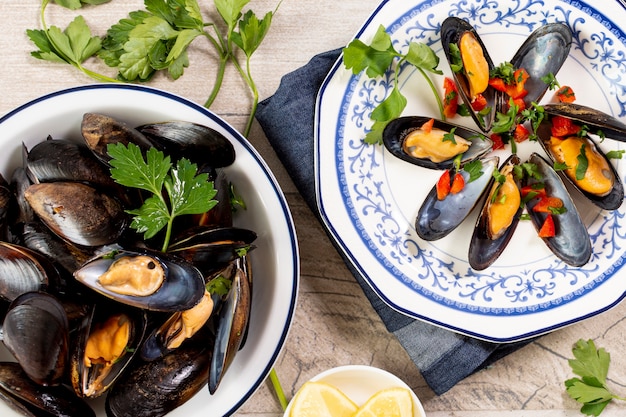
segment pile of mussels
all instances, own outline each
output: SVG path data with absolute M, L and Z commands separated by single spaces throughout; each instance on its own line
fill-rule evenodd
M 0 247 L 0 311 L 2 315 L 2 342 L 17 361 L 0 363 L 0 397 L 14 409 L 27 416 L 96 416 L 85 399 L 106 395 L 107 416 L 163 416 L 182 404 L 205 386 L 214 393 L 236 352 L 244 345 L 250 313 L 252 274 L 249 258 L 256 232 L 233 226 L 229 182 L 222 168 L 235 162 L 234 146 L 223 135 L 206 126 L 185 122 L 154 123 L 132 128 L 106 115 L 86 113 L 80 127 L 85 142 L 49 138 L 29 149 L 23 148 L 24 164 L 0 185 L 2 232 Z M 218 204 L 206 214 L 180 217 L 171 246 L 164 254 L 130 228 L 127 210 L 139 207 L 145 195 L 112 182 L 108 164 L 107 144 L 133 142 L 144 151 L 153 146 L 175 160 L 183 157 L 198 165 L 198 171 L 208 174 L 216 189 Z M 207 290 L 214 282 L 227 290 L 213 293 Z
M 460 95 L 480 131 L 470 129 L 440 120 L 434 120 L 432 131 L 425 133 L 421 128 L 431 117 L 407 116 L 390 121 L 383 133 L 383 143 L 389 152 L 400 159 L 425 168 L 450 171 L 451 176 L 459 172 L 464 176 L 465 186 L 461 192 L 439 200 L 434 186 L 419 210 L 415 223 L 416 233 L 426 241 L 440 240 L 461 224 L 476 206 L 481 207 L 469 245 L 468 262 L 475 271 L 487 268 L 501 255 L 511 238 L 524 208 L 519 196 L 522 187 L 540 183 L 548 195 L 561 199 L 566 210 L 555 217 L 556 235 L 542 239 L 550 250 L 565 263 L 577 267 L 587 263 L 593 251 L 588 232 L 571 197 L 571 190 L 604 210 L 618 210 L 624 199 L 624 189 L 622 181 L 609 159 L 595 143 L 604 137 L 626 142 L 626 125 L 609 115 L 582 105 L 571 103 L 547 104 L 542 106 L 546 116 L 537 129 L 538 141 L 547 158 L 535 151 L 526 162 L 513 153 L 501 166 L 498 157 L 491 154 L 493 143 L 487 135 L 499 113 L 506 113 L 509 97 L 487 84 L 487 80 L 494 65 L 479 35 L 469 23 L 456 17 L 449 17 L 442 23 L 441 32 L 442 45 Z M 557 73 L 568 56 L 572 39 L 571 29 L 563 23 L 550 23 L 542 26 L 530 35 L 510 61 L 513 67 L 525 69 L 530 77 L 525 85 L 527 93 L 523 100 L 527 109 L 540 101 L 549 86 L 542 78 Z M 567 118 L 577 125 L 587 127 L 589 133 L 571 140 L 572 146 L 553 146 L 551 123 L 556 116 Z M 483 175 L 477 180 L 470 182 L 468 173 L 454 167 L 454 161 L 459 155 L 462 167 L 473 161 L 481 160 Z M 494 204 L 494 193 L 506 189 L 517 190 L 517 197 L 506 211 L 503 204 Z M 589 161 L 584 180 L 567 174 L 583 151 Z M 511 172 L 522 163 L 532 163 L 543 179 L 531 177 L 514 178 Z M 539 230 L 547 215 L 532 210 L 538 200 L 532 199 L 524 205 L 535 227 Z M 487 104 L 484 111 L 474 111 L 472 105 L 477 93 L 481 93 Z M 596 180 L 610 184 L 599 191 L 585 186 Z M 506 186 L 494 183 L 494 172 L 507 177 Z M 554 163 L 567 161 L 570 169 L 554 171 Z M 482 64 L 482 87 L 476 92 L 476 77 Z M 456 141 L 441 139 L 452 132 Z M 495 233 L 491 227 L 494 223 L 501 225 Z M 458 69 L 459 57 L 462 61 L 462 70 Z M 453 142 L 456 150 L 449 152 Z

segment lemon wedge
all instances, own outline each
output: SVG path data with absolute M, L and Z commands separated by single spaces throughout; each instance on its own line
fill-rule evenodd
M 354 415 L 354 417 L 413 417 L 413 402 L 411 393 L 408 389 L 400 387 L 394 387 L 379 391 L 369 398 L 366 403 L 362 405 Z
M 290 417 L 353 417 L 358 408 L 356 404 L 341 391 L 337 388 L 329 384 L 321 382 L 313 382 L 309 381 L 304 384 L 296 394 L 293 399 L 290 413 Z

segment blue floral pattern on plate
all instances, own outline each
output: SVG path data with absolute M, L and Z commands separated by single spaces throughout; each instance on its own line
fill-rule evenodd
M 551 310 L 584 297 L 610 279 L 621 266 L 626 256 L 626 233 L 619 228 L 625 214 L 623 208 L 610 212 L 600 211 L 582 201 L 580 208 L 588 224 L 594 250 L 592 261 L 579 269 L 566 265 L 547 251 L 528 223 L 516 232 L 517 247 L 507 249 L 494 266 L 479 272 L 471 269 L 466 258 L 466 246 L 474 218 L 440 242 L 424 242 L 415 233 L 413 221 L 423 197 L 434 184 L 438 174 L 411 166 L 392 157 L 380 146 L 364 145 L 363 138 L 370 125 L 369 115 L 393 88 L 390 71 L 385 77 L 370 79 L 362 74 L 352 76 L 338 61 L 320 92 L 320 102 L 333 101 L 339 111 L 331 117 L 318 115 L 317 167 L 320 172 L 326 168 L 319 162 L 322 152 L 334 152 L 335 158 L 331 176 L 335 178 L 341 202 L 325 196 L 324 189 L 330 187 L 318 177 L 318 196 L 323 217 L 334 232 L 339 244 L 381 297 L 393 307 L 408 314 L 481 337 L 500 339 L 487 331 L 468 329 L 454 322 L 455 311 L 488 317 L 520 317 Z M 382 3 L 358 36 L 384 24 L 398 50 L 407 49 L 409 41 L 422 42 L 432 47 L 441 58 L 439 68 L 449 73 L 439 40 L 441 22 L 448 14 L 464 18 L 474 26 L 485 42 L 495 64 L 508 60 L 529 33 L 546 23 L 557 21 L 564 22 L 572 29 L 573 41 L 568 61 L 557 77 L 560 82 L 571 85 L 579 97 L 578 102 L 594 106 L 618 117 L 626 116 L 626 35 L 610 18 L 583 2 L 549 0 L 425 1 L 413 6 L 397 0 Z M 438 112 L 426 84 L 418 72 L 407 67 L 401 69 L 399 80 L 401 91 L 410 98 L 406 113 L 437 116 Z M 445 318 L 433 316 L 415 307 L 395 303 L 398 281 L 402 288 L 443 307 Z M 343 226 L 337 226 L 332 211 L 325 208 L 339 202 L 350 220 L 350 231 L 359 237 L 359 245 L 341 235 Z M 394 282 L 392 290 L 386 287 L 385 281 L 371 278 L 365 257 L 373 257 Z M 335 133 L 335 143 L 320 140 L 321 132 Z M 577 318 L 558 318 L 552 329 L 576 320 Z M 540 326 L 525 332 L 524 337 L 547 329 Z M 599 311 L 602 307 L 594 306 L 594 311 L 580 311 L 580 318 Z M 538 150 L 537 144 L 524 144 L 527 152 Z M 443 77 L 430 76 L 434 83 L 440 87 Z M 616 163 L 620 177 L 624 177 L 623 164 Z M 621 147 L 619 143 L 608 140 L 604 146 Z M 455 121 L 472 127 L 471 121 Z M 613 5 L 623 15 L 624 8 Z M 337 94 L 336 86 L 345 88 Z M 548 92 L 543 102 L 551 100 Z M 416 197 L 406 197 L 415 191 Z M 619 300 L 607 300 L 607 305 Z

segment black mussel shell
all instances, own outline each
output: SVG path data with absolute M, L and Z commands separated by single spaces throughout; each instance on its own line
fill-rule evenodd
M 518 224 L 523 207 L 519 206 L 511 224 L 505 231 L 497 236 L 490 236 L 488 229 L 488 206 L 490 202 L 490 196 L 494 191 L 492 186 L 492 192 L 488 194 L 481 212 L 477 220 L 470 243 L 468 258 L 471 267 L 475 270 L 481 270 L 485 269 L 493 263 L 502 253 L 513 235 Z M 520 159 L 515 155 L 511 155 L 502 165 L 500 169 L 501 174 L 514 166 L 520 164 Z M 522 184 L 517 184 L 518 188 Z
M 51 387 L 47 387 L 36 384 L 24 373 L 19 364 L 12 362 L 1 362 L 0 367 L 0 397 L 17 411 L 26 416 L 36 417 L 40 416 L 59 417 L 95 417 L 96 415 L 92 408 L 83 400 L 76 397 L 72 390 L 63 385 Z
M 528 93 L 524 98 L 525 105 L 529 109 L 533 101 L 538 103 L 548 89 L 548 85 L 541 79 L 551 73 L 556 76 L 562 65 L 568 57 L 572 40 L 572 31 L 565 23 L 548 23 L 535 30 L 526 40 L 518 50 L 510 62 L 516 68 L 524 68 L 530 77 L 525 84 L 525 88 Z
M 10 305 L 3 322 L 3 340 L 4 344 L 31 379 L 38 384 L 46 386 L 51 385 L 58 385 L 62 382 L 69 360 L 69 322 L 63 306 L 57 298 L 47 293 L 39 292 L 29 292 L 19 296 Z
M 591 128 L 591 132 L 600 130 L 608 138 L 619 141 L 626 142 L 626 124 L 614 117 L 601 111 L 592 108 L 587 106 L 575 103 L 555 103 L 543 105 L 544 110 L 546 114 L 562 116 L 569 118 L 581 125 L 585 125 Z
M 624 185 L 618 173 L 612 163 L 597 145 L 591 136 L 587 135 L 585 138 L 593 146 L 595 151 L 605 160 L 610 170 L 610 174 L 613 178 L 613 185 L 610 191 L 604 195 L 596 195 L 580 188 L 575 181 L 568 176 L 565 172 L 559 170 L 559 175 L 584 195 L 587 199 L 600 208 L 606 210 L 614 210 L 620 207 L 624 200 Z M 541 123 L 537 130 L 537 134 L 540 138 L 540 142 L 544 150 L 553 162 L 555 159 L 550 149 L 549 144 L 551 136 L 551 119 L 547 118 Z M 594 128 L 598 128 L 604 132 L 602 126 L 587 124 L 590 134 L 594 134 Z M 580 125 L 581 119 L 573 119 Z M 563 114 L 561 114 L 566 117 L 570 117 Z
M 480 201 L 483 195 L 493 181 L 493 172 L 497 168 L 499 160 L 497 157 L 493 157 L 482 160 L 482 168 L 483 174 L 476 180 L 469 182 L 469 174 L 463 170 L 459 171 L 465 178 L 465 187 L 458 194 L 450 194 L 443 200 L 438 200 L 436 184 L 430 191 L 419 210 L 415 223 L 416 232 L 423 240 L 430 241 L 441 239 L 458 227 Z M 454 168 L 451 168 L 451 174 L 454 174 Z
M 441 29 L 441 40 L 443 49 L 447 60 L 451 68 L 455 65 L 456 56 L 455 52 L 451 50 L 451 45 L 459 46 L 459 42 L 465 33 L 471 33 L 482 49 L 483 55 L 487 63 L 489 71 L 494 70 L 494 65 L 483 42 L 473 26 L 466 21 L 456 17 L 448 17 L 442 22 Z M 464 70 L 456 72 L 452 70 L 452 74 L 460 96 L 470 111 L 471 116 L 482 131 L 487 132 L 490 130 L 495 117 L 497 98 L 496 90 L 489 86 L 486 89 L 482 94 L 487 103 L 485 110 L 480 112 L 480 114 L 472 109 L 472 96 L 470 98 L 468 77 Z
M 578 211 L 568 191 L 559 176 L 548 162 L 537 153 L 533 153 L 528 161 L 537 166 L 538 171 L 542 176 L 541 180 L 527 176 L 524 185 L 528 186 L 539 182 L 543 184 L 547 195 L 560 198 L 563 202 L 566 212 L 553 216 L 556 232 L 556 236 L 549 238 L 543 238 L 544 242 L 555 255 L 569 265 L 576 267 L 584 266 L 590 259 L 592 252 L 592 247 L 587 228 L 582 221 Z M 533 211 L 533 207 L 539 200 L 532 199 L 526 203 L 526 208 L 536 229 L 539 230 L 546 218 L 546 214 Z
M 181 258 L 158 252 L 144 249 L 136 250 L 121 250 L 103 254 L 89 261 L 80 269 L 74 272 L 74 276 L 77 280 L 93 290 L 101 294 L 124 304 L 152 311 L 171 312 L 189 309 L 198 303 L 202 297 L 205 290 L 203 277 L 199 270 L 190 263 Z M 101 285 L 98 280 L 111 266 L 114 262 L 124 257 L 131 258 L 142 255 L 147 256 L 163 268 L 165 275 L 164 281 L 156 291 L 149 295 L 126 295 L 111 290 Z
M 420 128 L 427 122 L 432 119 L 431 117 L 417 116 L 405 116 L 393 120 L 388 123 L 383 132 L 383 143 L 388 151 L 393 155 L 400 159 L 413 164 L 426 168 L 439 170 L 444 169 L 448 169 L 453 166 L 454 158 L 440 162 L 434 162 L 426 158 L 417 158 L 407 153 L 404 148 L 404 142 L 407 136 L 412 132 Z M 492 150 L 492 141 L 481 133 L 472 130 L 465 127 L 435 119 L 432 127 L 447 132 L 453 131 L 455 135 L 459 136 L 471 142 L 469 149 L 463 155 L 461 164 L 480 158 Z
M 201 166 L 208 166 L 214 168 L 227 167 L 235 161 L 235 150 L 231 142 L 223 135 L 210 127 L 190 122 L 176 121 L 140 125 L 136 129 L 148 138 L 156 148 L 175 159 L 185 158 Z

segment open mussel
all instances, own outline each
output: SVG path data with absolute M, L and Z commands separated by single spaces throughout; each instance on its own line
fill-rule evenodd
M 12 362 L 0 362 L 0 398 L 10 405 L 15 410 L 25 416 L 34 417 L 46 416 L 51 417 L 95 417 L 95 411 L 83 400 L 76 397 L 72 390 L 64 385 L 54 386 L 43 386 L 35 383 L 25 373 L 18 363 Z
M 535 30 L 525 41 L 510 61 L 515 69 L 524 68 L 530 77 L 525 81 L 524 87 L 526 94 L 523 98 L 526 108 L 530 108 L 533 102 L 539 102 L 547 90 L 549 86 L 541 79 L 551 74 L 556 76 L 569 54 L 572 41 L 572 33 L 570 27 L 563 23 L 548 23 Z
M 494 65 L 485 46 L 473 26 L 466 21 L 456 17 L 448 17 L 441 24 L 441 40 L 444 53 L 452 71 L 453 77 L 458 88 L 459 94 L 470 111 L 472 118 L 484 133 L 489 131 L 495 117 L 496 105 L 496 91 L 488 85 L 490 72 L 494 69 Z M 484 104 L 480 110 L 475 110 L 475 103 L 480 95 Z
M 84 316 L 76 330 L 76 338 L 70 360 L 70 377 L 73 389 L 79 397 L 94 398 L 105 393 L 120 376 L 137 353 L 142 342 L 147 324 L 147 314 L 144 310 L 125 308 L 119 304 L 104 301 L 91 304 L 89 313 Z
M 205 289 L 203 276 L 191 263 L 170 255 L 146 249 L 121 250 L 103 254 L 89 261 L 80 269 L 74 272 L 74 277 L 80 282 L 99 293 L 124 304 L 152 311 L 173 312 L 189 309 L 196 305 L 203 297 Z
M 593 128 L 597 131 L 601 131 L 605 137 L 622 142 L 626 142 L 626 124 L 612 116 L 599 110 L 577 103 L 553 103 L 543 105 L 545 113 L 552 116 L 562 116 L 572 120 L 577 124 L 582 126 L 585 125 Z
M 614 136 L 615 132 L 621 135 L 626 135 L 626 127 L 620 131 L 620 122 L 608 116 L 602 117 L 603 113 L 576 105 L 546 105 L 544 108 L 549 117 L 544 120 L 537 129 L 537 134 L 544 149 L 552 161 L 566 167 L 558 172 L 595 205 L 606 210 L 613 210 L 620 207 L 624 199 L 624 186 L 617 172 L 611 162 L 593 139 L 593 134 Z M 599 119 L 594 119 L 593 115 L 600 115 Z
M 19 296 L 10 305 L 3 322 L 3 343 L 21 366 L 25 373 L 35 382 L 40 385 L 59 385 L 62 381 L 69 359 L 69 322 L 63 306 L 57 298 L 47 293 L 39 292 L 29 292 Z
M 470 243 L 468 259 L 471 267 L 476 270 L 483 270 L 493 263 L 504 250 L 513 235 L 519 221 L 523 208 L 521 201 L 521 179 L 519 174 L 515 172 L 515 167 L 520 165 L 520 158 L 516 155 L 511 155 L 499 169 L 499 174 L 493 184 L 476 223 Z
M 492 147 L 492 141 L 481 133 L 472 130 L 461 126 L 428 117 L 418 116 L 405 116 L 393 120 L 388 123 L 383 132 L 383 143 L 389 152 L 400 159 L 425 168 L 434 169 L 448 169 L 453 165 L 455 157 L 462 154 L 461 164 L 477 159 L 491 151 Z
M 480 201 L 483 195 L 493 181 L 493 173 L 498 167 L 499 160 L 497 156 L 480 160 L 482 175 L 470 182 L 470 174 L 462 169 L 457 172 L 464 177 L 465 186 L 460 192 L 448 194 L 443 200 L 439 198 L 436 184 L 430 191 L 419 210 L 415 223 L 416 232 L 423 240 L 432 241 L 441 239 L 458 227 Z M 457 173 L 456 168 L 450 168 L 451 176 Z
M 540 198 L 527 199 L 526 209 L 533 223 L 538 231 L 542 228 L 548 216 L 552 217 L 554 224 L 554 236 L 542 238 L 550 250 L 560 259 L 569 265 L 576 267 L 582 266 L 588 262 L 592 253 L 592 246 L 588 231 L 580 216 L 578 211 L 568 191 L 559 176 L 548 162 L 537 153 L 533 153 L 527 161 L 534 165 L 539 176 L 525 176 L 524 186 L 538 190 L 542 190 L 543 195 L 562 201 L 562 207 L 558 214 L 554 214 L 550 211 L 536 210 L 535 206 L 541 202 Z

